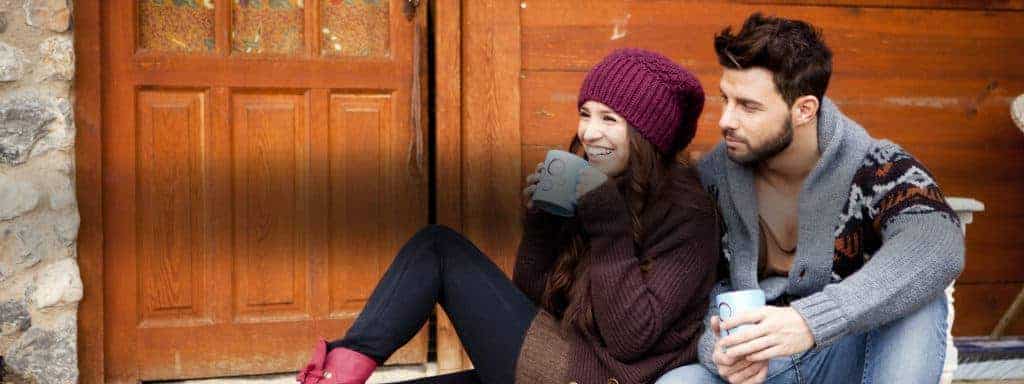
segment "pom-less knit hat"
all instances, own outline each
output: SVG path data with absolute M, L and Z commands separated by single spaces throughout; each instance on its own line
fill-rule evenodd
M 686 147 L 694 137 L 697 122 L 704 105 L 704 91 L 699 81 L 694 75 L 661 54 L 645 50 L 625 48 L 614 51 L 590 70 L 582 84 L 578 101 L 578 107 L 591 100 L 603 103 L 620 115 L 646 139 L 665 154 L 672 154 Z

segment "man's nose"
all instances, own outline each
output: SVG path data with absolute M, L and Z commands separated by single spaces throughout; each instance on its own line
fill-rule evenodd
M 736 128 L 735 120 L 733 116 L 734 115 L 729 107 L 723 107 L 721 116 L 718 122 L 720 129 L 724 132 L 730 131 Z

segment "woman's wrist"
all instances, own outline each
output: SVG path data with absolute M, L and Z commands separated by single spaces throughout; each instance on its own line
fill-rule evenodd
M 623 197 L 613 179 L 609 180 L 587 193 L 580 197 L 577 206 L 577 214 L 582 218 L 596 218 L 606 213 L 609 214 L 620 210 L 624 210 L 625 206 Z
M 585 230 L 592 234 L 604 232 L 621 224 L 630 225 L 631 221 L 625 200 L 614 181 L 610 180 L 581 197 L 577 209 L 577 213 Z
M 559 228 L 566 218 L 552 214 L 537 206 L 533 206 L 526 209 L 523 220 L 524 232 L 531 233 L 547 233 Z

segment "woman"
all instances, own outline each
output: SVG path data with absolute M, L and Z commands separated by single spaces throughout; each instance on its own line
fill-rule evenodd
M 569 150 L 587 159 L 592 166 L 582 171 L 577 189 L 578 205 L 575 218 L 560 218 L 529 203 L 538 181 L 536 172 L 527 178 L 524 229 L 512 282 L 466 238 L 448 228 L 433 225 L 417 233 L 401 250 L 375 290 L 361 314 L 343 339 L 318 345 L 312 361 L 298 376 L 302 383 L 363 383 L 373 370 L 420 329 L 437 303 L 446 310 L 475 367 L 472 371 L 424 379 L 415 382 L 550 383 L 649 383 L 668 370 L 694 361 L 719 249 L 719 227 L 713 203 L 703 190 L 693 169 L 675 159 L 693 138 L 705 96 L 697 78 L 660 54 L 634 49 L 614 51 L 588 73 L 577 100 L 581 118 Z

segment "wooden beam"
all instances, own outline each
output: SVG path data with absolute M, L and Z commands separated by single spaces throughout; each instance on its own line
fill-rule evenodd
M 84 294 L 78 308 L 78 329 L 77 333 L 79 378 L 81 383 L 104 383 L 103 284 L 103 265 L 102 174 L 102 147 L 101 142 L 102 122 L 102 99 L 101 0 L 80 0 L 75 2 L 73 18 L 76 65 L 76 73 L 74 81 L 74 114 L 76 137 L 75 149 L 76 179 L 76 192 L 81 223 L 77 241 L 78 262 L 84 287 Z
M 462 62 L 461 5 L 459 0 L 438 0 L 430 3 L 432 8 L 434 49 L 432 53 L 434 62 L 434 106 L 434 174 L 436 223 L 462 231 L 462 147 L 461 68 Z M 436 326 L 438 370 L 441 374 L 465 369 L 465 354 L 451 321 L 438 305 Z

